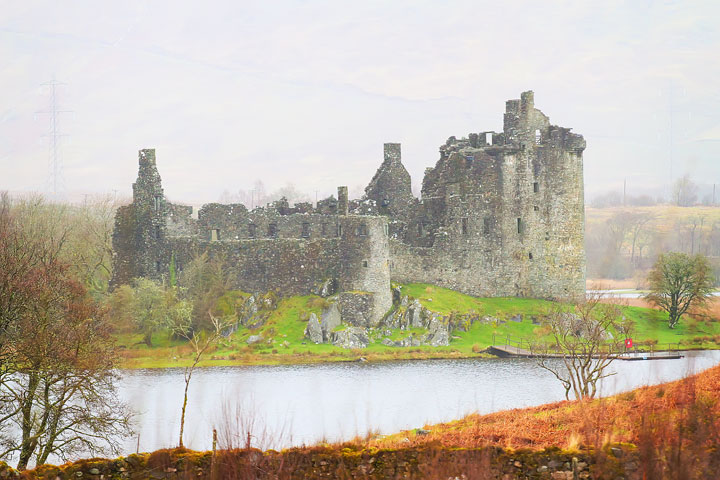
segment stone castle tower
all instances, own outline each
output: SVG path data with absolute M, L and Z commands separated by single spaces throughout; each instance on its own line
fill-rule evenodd
M 520 99 L 506 101 L 503 133 L 488 131 L 473 133 L 462 139 L 451 137 L 440 148 L 440 158 L 435 167 L 426 169 L 420 202 L 409 201 L 410 181 L 399 157 L 399 144 L 390 144 L 397 155 L 382 164 L 366 192 L 366 197 L 379 203 L 378 212 L 389 215 L 393 234 L 391 241 L 391 276 L 395 281 L 432 283 L 477 296 L 520 296 L 544 298 L 583 297 L 585 290 L 583 155 L 585 142 L 582 136 L 571 133 L 570 129 L 551 125 L 547 116 L 534 107 L 533 91 L 523 92 Z M 383 211 L 383 202 L 393 207 Z
M 133 203 L 120 208 L 116 217 L 113 244 L 115 255 L 113 282 L 120 278 L 145 277 L 160 281 L 169 268 L 169 252 L 166 229 L 167 206 L 163 192 L 160 176 L 157 169 L 154 149 L 144 149 L 139 151 L 139 168 L 138 177 L 133 186 Z

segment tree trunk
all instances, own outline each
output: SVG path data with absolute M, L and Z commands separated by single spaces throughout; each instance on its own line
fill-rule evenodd
M 27 396 L 23 399 L 23 403 L 21 407 L 22 421 L 22 436 L 20 452 L 17 470 L 25 470 L 36 448 L 37 441 L 32 435 L 33 420 L 32 409 L 37 388 L 39 385 L 39 376 L 31 372 L 28 376 Z
M 184 394 L 184 398 L 182 407 L 181 412 L 180 426 L 179 443 L 179 448 L 184 446 L 183 442 L 184 426 L 185 417 L 187 402 L 189 385 L 192 373 L 190 370 L 190 375 L 186 376 Z
M 669 328 L 673 330 L 678 322 L 678 304 L 677 299 L 673 296 L 671 299 L 671 303 L 669 311 Z

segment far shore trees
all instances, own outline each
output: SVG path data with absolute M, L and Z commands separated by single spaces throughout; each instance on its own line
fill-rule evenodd
M 613 334 L 618 331 L 623 331 L 622 314 L 619 305 L 601 303 L 601 294 L 590 294 L 588 298 L 569 309 L 558 304 L 548 315 L 545 322 L 554 340 L 553 350 L 558 354 L 556 358 L 539 358 L 539 365 L 553 374 L 562 384 L 565 390 L 565 396 L 569 401 L 571 391 L 576 399 L 594 398 L 597 394 L 598 382 L 602 379 L 612 375 L 608 370 L 609 365 L 619 356 L 619 350 L 614 346 Z
M 705 256 L 699 254 L 693 256 L 682 253 L 673 252 L 660 255 L 648 276 L 650 293 L 645 296 L 646 300 L 669 313 L 668 325 L 671 329 L 675 328 L 682 316 L 692 308 L 699 308 L 705 305 L 715 286 L 715 281 L 710 264 Z
M 684 176 L 677 179 L 673 186 L 673 201 L 677 206 L 686 207 L 694 205 L 697 200 L 697 193 L 698 187 L 690 178 L 689 174 L 685 174 Z
M 179 275 L 178 282 L 183 291 L 185 296 L 192 304 L 192 328 L 198 330 L 207 329 L 211 331 L 214 327 L 208 312 L 214 315 L 218 299 L 224 294 L 231 289 L 229 276 L 224 266 L 225 262 L 223 257 L 210 258 L 207 251 L 195 257 Z
M 129 296 L 131 300 L 130 309 L 135 320 L 137 328 L 143 335 L 143 340 L 148 347 L 152 347 L 152 337 L 154 333 L 167 328 L 169 322 L 170 310 L 170 304 L 168 295 L 174 293 L 167 290 L 162 286 L 148 279 L 139 278 L 135 280 L 135 285 Z

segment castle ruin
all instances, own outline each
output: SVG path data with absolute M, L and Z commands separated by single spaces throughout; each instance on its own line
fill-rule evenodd
M 338 187 L 338 197 L 290 206 L 284 199 L 249 211 L 243 204 L 205 204 L 195 220 L 190 207 L 166 202 L 153 149 L 139 151 L 139 177 L 133 185 L 133 202 L 117 211 L 113 243 L 115 255 L 112 285 L 124 284 L 139 276 L 160 280 L 168 275 L 171 261 L 179 271 L 195 256 L 204 252 L 225 262 L 235 288 L 251 292 L 277 291 L 283 295 L 306 294 L 323 289 L 338 293 L 343 317 L 352 316 L 356 324 L 375 325 L 392 306 L 390 281 L 430 283 L 476 296 L 511 296 L 545 298 L 582 298 L 585 291 L 583 159 L 585 139 L 566 128 L 551 125 L 548 117 L 535 107 L 533 91 L 527 91 L 517 100 L 507 100 L 502 132 L 483 131 L 459 139 L 451 136 L 440 148 L 440 158 L 434 167 L 426 169 L 420 200 L 412 194 L 410 176 L 402 163 L 400 143 L 384 144 L 384 160 L 367 187 L 363 198 L 349 201 L 346 187 Z

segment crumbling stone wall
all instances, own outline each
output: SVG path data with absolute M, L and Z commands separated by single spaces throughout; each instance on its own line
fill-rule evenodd
M 312 293 L 323 280 L 333 279 L 339 291 L 357 291 L 369 293 L 373 301 L 370 313 L 377 322 L 392 305 L 388 259 L 389 249 L 385 218 L 353 216 L 322 218 L 329 225 L 326 236 L 320 236 L 318 225 L 310 215 L 264 216 L 256 212 L 248 215 L 237 231 L 245 231 L 244 225 L 248 222 L 264 225 L 271 221 L 277 223 L 277 237 L 252 238 L 235 236 L 228 238 L 223 236 L 224 230 L 220 230 L 220 240 L 212 241 L 205 235 L 199 237 L 181 237 L 170 239 L 170 250 L 174 254 L 177 267 L 180 271 L 196 256 L 207 251 L 211 258 L 220 258 L 227 267 L 234 288 L 250 292 L 277 291 L 283 295 L 301 295 Z M 317 232 L 313 236 L 303 237 L 298 235 L 304 222 L 310 222 Z
M 133 203 L 118 210 L 113 240 L 114 264 L 113 286 L 131 282 L 135 277 L 146 277 L 161 281 L 167 278 L 172 260 L 180 273 L 196 256 L 205 252 L 224 263 L 233 288 L 251 292 L 277 291 L 283 295 L 301 295 L 313 292 L 319 283 L 329 280 L 341 291 L 363 292 L 371 301 L 366 311 L 376 323 L 392 306 L 390 288 L 388 232 L 386 216 L 348 215 L 347 187 L 339 187 L 339 204 L 333 209 L 346 214 L 319 213 L 309 204 L 300 204 L 290 207 L 284 199 L 267 206 L 250 211 L 243 205 L 207 204 L 200 209 L 197 220 L 192 218 L 192 208 L 167 202 L 163 195 L 160 176 L 156 167 L 154 150 L 141 150 L 139 154 L 139 177 L 133 186 Z M 326 200 L 324 209 L 332 202 Z

